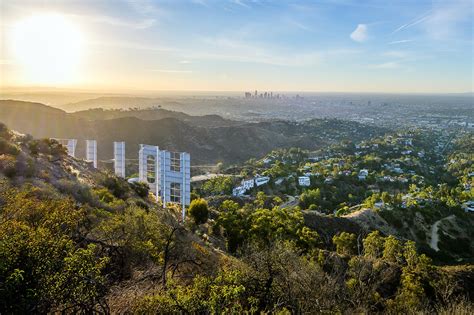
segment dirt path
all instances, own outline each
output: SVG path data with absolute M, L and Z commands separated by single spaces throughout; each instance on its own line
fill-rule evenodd
M 431 230 L 431 235 L 430 246 L 433 250 L 438 251 L 439 251 L 438 243 L 439 241 L 439 236 L 438 232 L 439 230 L 439 226 L 443 220 L 456 218 L 455 217 L 455 215 L 450 215 L 450 216 L 443 218 L 437 221 L 432 225 Z

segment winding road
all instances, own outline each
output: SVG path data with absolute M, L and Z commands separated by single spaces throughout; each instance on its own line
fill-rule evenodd
M 431 229 L 431 233 L 430 246 L 433 250 L 438 251 L 439 251 L 438 243 L 439 241 L 439 235 L 438 230 L 439 232 L 439 226 L 443 220 L 456 218 L 455 217 L 455 215 L 450 215 L 450 216 L 443 218 L 437 221 L 432 225 Z

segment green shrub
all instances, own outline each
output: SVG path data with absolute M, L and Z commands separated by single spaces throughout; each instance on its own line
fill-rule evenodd
M 139 197 L 144 198 L 148 197 L 149 193 L 149 187 L 146 183 L 140 182 L 134 182 L 130 184 L 131 187 Z
M 109 189 L 116 198 L 124 199 L 129 191 L 129 187 L 127 182 L 125 180 L 117 178 L 118 177 L 109 176 L 105 178 L 105 179 L 102 183 L 105 187 Z
M 207 201 L 201 198 L 200 199 L 196 199 L 192 201 L 189 207 L 188 211 L 191 216 L 196 224 L 202 224 L 206 222 L 207 222 L 209 213 Z

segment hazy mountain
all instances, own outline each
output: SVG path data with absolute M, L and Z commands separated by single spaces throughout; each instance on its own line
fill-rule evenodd
M 173 117 L 151 120 L 140 119 L 134 116 L 135 111 L 125 112 L 124 117 L 108 119 L 97 115 L 95 120 L 90 120 L 90 114 L 82 113 L 71 114 L 42 104 L 9 100 L 0 102 L 0 120 L 12 129 L 38 137 L 73 138 L 80 140 L 78 144 L 78 155 L 82 156 L 84 149 L 83 139 L 98 139 L 98 158 L 104 160 L 112 159 L 113 153 L 113 141 L 126 141 L 127 158 L 136 158 L 140 143 L 157 145 L 168 150 L 185 151 L 191 154 L 193 164 L 213 163 L 219 161 L 230 163 L 241 162 L 254 157 L 259 157 L 276 148 L 295 147 L 314 149 L 349 138 L 356 140 L 366 138 L 383 131 L 383 129 L 370 127 L 354 122 L 344 122 L 336 120 L 314 120 L 303 123 L 283 121 L 252 123 L 229 122 L 218 116 L 197 117 L 188 115 L 160 110 L 155 113 L 156 117 L 163 117 L 171 113 Z M 216 120 L 224 123 L 215 125 Z M 141 116 L 146 114 L 139 112 Z M 95 112 L 100 114 L 100 110 Z
M 237 125 L 242 123 L 225 119 L 220 116 L 216 115 L 192 116 L 181 112 L 168 110 L 158 107 L 149 107 L 151 108 L 129 110 L 115 109 L 104 110 L 103 108 L 96 108 L 72 113 L 71 115 L 88 120 L 104 120 L 128 117 L 133 117 L 145 120 L 158 120 L 166 118 L 173 118 L 188 122 L 194 125 L 211 127 Z
M 160 99 L 156 98 L 152 98 L 129 96 L 104 96 L 102 97 L 94 98 L 66 104 L 59 106 L 66 111 L 71 112 L 79 111 L 96 108 L 112 109 L 127 108 L 132 108 L 136 107 L 140 108 L 153 106 L 160 105 Z

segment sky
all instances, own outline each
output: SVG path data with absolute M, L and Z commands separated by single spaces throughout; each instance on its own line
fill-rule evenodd
M 125 90 L 163 90 L 250 91 L 257 90 L 280 91 L 423 93 L 445 93 L 470 92 L 474 91 L 473 0 L 432 1 L 418 0 L 381 0 L 363 1 L 341 0 L 287 1 L 241 0 L 176 0 L 162 1 L 140 0 L 56 0 L 52 1 L 0 0 L 1 35 L 0 66 L 0 84 L 4 87 L 60 87 L 116 91 Z

